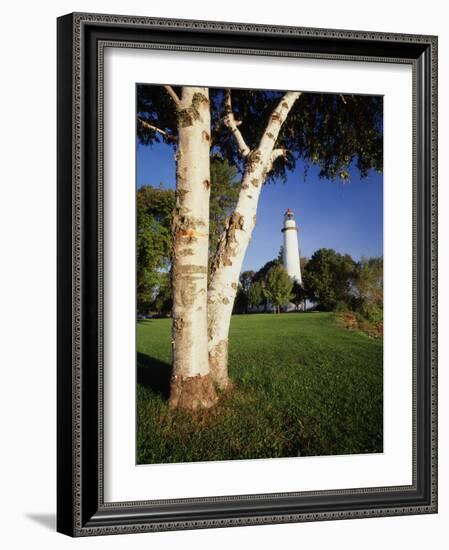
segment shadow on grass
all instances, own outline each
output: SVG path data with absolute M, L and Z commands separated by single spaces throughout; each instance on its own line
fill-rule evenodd
M 139 352 L 137 354 L 137 383 L 142 385 L 161 395 L 164 399 L 168 400 L 169 395 L 170 383 L 172 372 L 172 366 L 169 364 L 160 360 Z

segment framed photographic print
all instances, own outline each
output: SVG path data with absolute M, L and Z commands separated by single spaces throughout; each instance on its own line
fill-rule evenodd
M 77 13 L 58 18 L 58 532 L 78 536 L 426 513 L 437 512 L 437 279 L 436 201 L 437 197 L 437 37 Z

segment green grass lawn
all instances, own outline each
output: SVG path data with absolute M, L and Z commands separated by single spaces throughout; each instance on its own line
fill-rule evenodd
M 343 328 L 333 313 L 308 313 L 303 314 L 263 314 L 234 316 L 231 323 L 229 361 L 229 371 L 236 388 L 222 399 L 215 408 L 192 415 L 169 411 L 167 399 L 171 369 L 171 319 L 145 320 L 138 323 L 137 400 L 137 463 L 155 463 L 307 456 L 337 454 L 383 452 L 383 404 L 382 340 L 372 339 L 362 333 Z

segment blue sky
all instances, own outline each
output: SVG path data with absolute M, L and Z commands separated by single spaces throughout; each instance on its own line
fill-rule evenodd
M 303 167 L 300 163 L 296 170 L 290 173 L 286 183 L 279 182 L 265 185 L 262 191 L 258 207 L 257 224 L 244 261 L 243 270 L 252 269 L 257 270 L 270 260 L 276 257 L 282 244 L 282 235 L 281 231 L 284 213 L 289 206 L 294 212 L 299 229 L 301 256 L 310 257 L 318 248 L 332 248 L 341 253 L 348 253 L 356 260 L 363 256 L 383 256 L 383 175 L 372 171 L 365 180 L 360 180 L 357 170 L 351 169 L 351 181 L 345 184 L 319 179 L 315 168 L 311 167 L 304 182 Z M 171 147 L 163 144 L 156 144 L 152 147 L 137 145 L 137 186 L 148 184 L 156 186 L 161 183 L 167 188 L 175 189 L 175 167 L 174 152 Z

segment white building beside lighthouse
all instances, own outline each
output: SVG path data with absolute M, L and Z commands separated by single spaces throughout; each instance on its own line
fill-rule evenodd
M 298 228 L 295 221 L 293 212 L 289 207 L 284 216 L 284 224 L 282 229 L 283 235 L 283 261 L 284 267 L 290 277 L 294 279 L 297 283 L 302 284 L 301 270 L 300 265 L 300 255 L 298 239 Z

